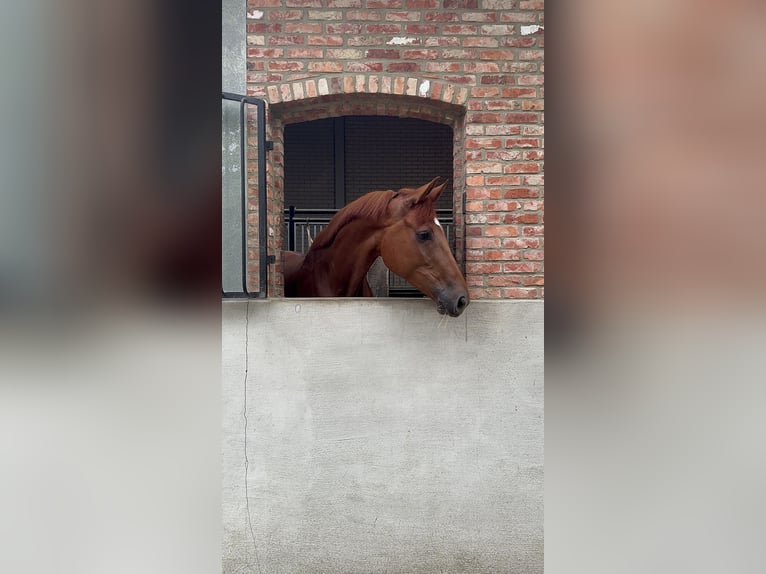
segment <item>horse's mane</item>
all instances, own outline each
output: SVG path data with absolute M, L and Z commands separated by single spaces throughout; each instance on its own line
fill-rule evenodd
M 370 192 L 352 202 L 343 208 L 333 217 L 328 226 L 317 235 L 311 246 L 310 251 L 324 248 L 332 244 L 342 228 L 355 220 L 365 219 L 370 220 L 382 220 L 385 216 L 389 202 L 396 192 L 389 190 Z

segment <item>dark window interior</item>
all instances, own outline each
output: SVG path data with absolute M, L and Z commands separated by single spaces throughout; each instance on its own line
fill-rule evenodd
M 423 120 L 382 116 L 348 116 L 286 125 L 285 130 L 285 207 L 293 206 L 299 209 L 323 209 L 340 208 L 369 191 L 419 186 L 436 176 L 448 177 L 449 183 L 438 202 L 437 209 L 452 209 L 453 132 L 449 126 Z

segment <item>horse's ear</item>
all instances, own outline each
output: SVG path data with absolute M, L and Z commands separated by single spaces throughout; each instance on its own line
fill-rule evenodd
M 425 200 L 433 190 L 435 185 L 440 178 L 441 177 L 437 176 L 429 182 L 420 187 L 416 189 L 412 195 L 414 199 L 414 204 L 418 204 Z
M 441 184 L 432 188 L 428 195 L 429 200 L 433 203 L 437 203 L 436 202 L 448 184 L 448 180 L 446 180 Z

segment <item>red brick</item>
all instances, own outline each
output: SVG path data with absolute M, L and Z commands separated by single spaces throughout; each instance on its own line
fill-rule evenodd
M 502 39 L 503 46 L 515 48 L 529 48 L 534 46 L 537 42 L 536 38 L 532 37 L 507 37 Z
M 386 21 L 419 21 L 421 17 L 421 12 L 388 12 L 386 15 Z
M 300 20 L 303 16 L 303 11 L 299 10 L 281 10 L 277 11 L 268 11 L 268 20 Z
M 544 107 L 544 101 L 540 100 L 524 100 L 522 103 L 522 110 L 527 111 L 543 111 Z
M 544 285 L 544 276 L 530 276 L 528 277 L 523 277 L 522 280 L 523 285 L 528 286 L 540 286 Z
M 473 249 L 498 248 L 501 246 L 501 240 L 497 238 L 470 237 L 466 239 L 466 247 Z
M 346 65 L 346 70 L 350 72 L 379 72 L 383 70 L 383 63 L 352 62 L 347 64 Z
M 533 163 L 516 163 L 505 166 L 504 173 L 537 173 L 541 170 L 539 164 Z
M 268 49 L 252 48 L 247 49 L 247 58 L 279 58 L 283 57 L 284 53 L 284 48 L 272 48 Z
M 483 251 L 479 250 L 466 249 L 465 254 L 465 261 L 484 261 L 484 256 Z M 468 284 L 483 285 L 483 278 L 479 277 L 479 282 L 475 281 L 472 283 L 466 278 Z
M 472 72 L 487 73 L 494 73 L 499 72 L 499 67 L 497 63 L 491 62 L 466 62 L 465 67 L 466 71 Z
M 500 260 L 513 261 L 517 261 L 521 259 L 521 252 L 517 250 L 493 250 L 485 252 L 485 256 L 486 260 L 495 261 Z M 498 243 L 501 240 L 497 239 Z
M 466 195 L 467 199 L 472 200 L 490 199 L 490 193 L 489 189 L 482 187 L 471 187 L 465 190 Z
M 518 188 L 514 189 L 511 189 L 504 191 L 503 196 L 504 199 L 535 198 L 539 196 L 537 191 L 526 188 Z
M 523 159 L 526 161 L 540 161 L 544 160 L 544 150 L 531 150 L 523 152 Z
M 487 285 L 495 287 L 502 287 L 517 286 L 522 284 L 522 277 L 518 276 L 510 275 L 495 275 L 487 278 Z
M 448 34 L 458 34 L 462 35 L 473 34 L 478 34 L 478 27 L 471 25 L 443 25 L 443 33 Z
M 528 236 L 540 236 L 544 234 L 544 226 L 535 226 L 533 227 L 524 227 L 522 230 L 523 235 Z
M 544 85 L 544 77 L 540 75 L 522 75 L 518 77 L 518 85 Z
M 369 49 L 366 53 L 366 58 L 377 59 L 396 59 L 400 58 L 400 53 L 398 50 L 382 49 Z
M 544 174 L 539 174 L 537 175 L 533 175 L 527 176 L 523 178 L 523 185 L 544 185 Z
M 499 88 L 494 88 L 474 87 L 471 91 L 471 96 L 475 98 L 495 97 L 499 96 Z
M 494 160 L 498 160 L 507 162 L 512 161 L 521 160 L 521 151 L 517 150 L 509 151 L 505 150 L 503 151 L 488 151 L 486 154 L 486 159 L 491 161 Z
M 274 71 L 295 71 L 304 69 L 304 64 L 300 62 L 271 61 L 268 64 L 268 69 Z
M 462 21 L 481 22 L 495 22 L 497 19 L 497 13 L 493 12 L 475 12 L 471 13 L 462 13 Z
M 362 8 L 362 0 L 327 0 L 327 8 Z
M 401 24 L 366 24 L 365 29 L 366 33 L 371 34 L 397 34 L 401 33 Z
M 508 263 L 504 264 L 504 272 L 509 273 L 533 273 L 538 272 L 541 268 L 541 264 L 536 262 L 522 262 L 518 263 Z
M 403 58 L 408 59 L 433 59 L 437 58 L 438 54 L 436 50 L 424 50 L 404 50 L 403 54 Z
M 431 72 L 456 72 L 461 70 L 461 64 L 456 62 L 426 62 L 426 71 Z
M 512 88 L 502 88 L 502 96 L 506 98 L 517 98 L 536 97 L 537 93 L 536 88 Z
M 503 246 L 505 248 L 528 249 L 530 248 L 535 249 L 539 248 L 540 244 L 540 240 L 536 238 L 530 238 L 526 237 L 524 238 L 507 238 L 502 240 Z
M 490 149 L 500 148 L 502 143 L 500 139 L 474 138 L 467 138 L 465 141 L 465 147 L 470 149 L 471 148 Z
M 476 77 L 472 75 L 446 75 L 442 78 L 446 81 L 454 84 L 473 85 L 475 84 Z
M 269 39 L 269 45 L 300 45 L 305 43 L 305 38 L 302 36 L 293 35 L 295 36 L 271 36 Z
M 467 121 L 475 123 L 499 123 L 503 122 L 503 117 L 501 114 L 489 113 L 469 113 L 468 116 Z
M 488 75 L 481 78 L 481 84 L 487 85 L 500 84 L 502 85 L 507 84 L 515 84 L 515 80 L 514 76 L 508 75 Z
M 343 38 L 340 36 L 308 36 L 308 44 L 311 45 L 343 46 Z
M 446 9 L 451 9 L 455 8 L 462 9 L 477 9 L 479 4 L 479 0 L 443 0 L 443 7 Z
M 292 48 L 287 50 L 287 58 L 323 58 L 325 52 L 321 49 L 304 49 Z
M 318 23 L 291 23 L 293 22 L 285 24 L 285 32 L 289 34 L 294 33 L 307 33 L 316 34 L 322 32 L 322 25 Z
M 482 234 L 482 229 L 479 227 L 470 225 L 466 227 L 466 236 L 468 237 L 472 237 L 481 236 Z M 471 216 L 466 216 L 467 218 Z
M 308 69 L 312 72 L 342 72 L 342 64 L 338 62 L 311 62 Z
M 286 6 L 291 7 L 322 7 L 322 0 L 286 0 Z
M 426 13 L 426 21 L 439 22 L 452 22 L 459 21 L 459 17 L 457 13 L 428 12 L 430 13 Z
M 405 4 L 406 8 L 411 9 L 430 9 L 439 7 L 439 0 L 405 0 Z
M 377 11 L 363 10 L 350 10 L 346 12 L 346 19 L 353 21 L 353 20 L 372 21 L 379 21 L 382 17 L 381 12 Z
M 475 59 L 476 55 L 476 50 L 458 50 L 448 49 L 443 51 L 442 58 L 447 59 Z
M 544 258 L 544 251 L 540 250 L 533 250 L 525 249 L 523 255 L 524 259 L 532 261 L 542 261 Z
M 489 237 L 490 236 L 511 237 L 515 237 L 519 235 L 519 231 L 515 227 L 509 226 L 502 226 L 494 225 L 492 226 L 488 226 L 485 230 L 485 235 Z
M 474 38 L 471 37 L 463 39 L 463 46 L 467 48 L 470 47 L 483 47 L 490 48 L 498 46 L 498 40 L 494 38 L 484 37 L 478 37 Z
M 406 33 L 411 34 L 427 34 L 432 35 L 438 33 L 438 26 L 434 25 L 410 24 L 406 24 L 405 29 Z
M 508 148 L 515 147 L 524 148 L 535 147 L 539 147 L 540 143 L 540 139 L 530 138 L 519 138 L 517 139 L 507 139 L 505 145 Z
M 278 33 L 282 31 L 283 25 L 280 23 L 273 24 L 257 23 L 247 23 L 247 33 Z
M 533 13 L 513 12 L 503 12 L 501 15 L 501 21 L 505 22 L 524 23 L 533 23 L 537 22 L 537 15 Z
M 460 37 L 430 37 L 425 39 L 425 45 L 429 47 L 460 47 Z
M 519 9 L 524 10 L 544 10 L 544 0 L 521 0 L 519 3 Z
M 486 206 L 488 211 L 512 211 L 520 209 L 521 205 L 517 202 L 511 202 L 502 201 L 498 202 L 494 202 L 490 203 Z
M 544 58 L 544 54 L 543 50 L 524 50 L 519 53 L 519 60 L 541 60 Z
M 511 124 L 516 123 L 537 123 L 538 119 L 538 114 L 534 113 L 527 113 L 521 112 L 519 113 L 509 113 L 506 117 L 506 122 Z
M 387 71 L 392 72 L 415 72 L 420 70 L 420 66 L 418 64 L 411 62 L 397 62 L 388 64 Z
M 485 177 L 481 175 L 474 175 L 467 178 L 466 179 L 466 185 L 471 186 L 480 186 L 484 184 Z
M 516 102 L 509 100 L 494 100 L 485 102 L 487 110 L 509 110 L 514 108 L 517 104 Z
M 493 177 L 491 176 L 486 178 L 486 185 L 521 185 L 521 176 L 497 176 Z
M 362 24 L 341 23 L 339 24 L 327 24 L 326 30 L 328 34 L 360 34 L 362 30 Z
M 492 60 L 497 61 L 506 60 L 510 60 L 514 59 L 513 51 L 509 50 L 480 50 L 479 55 L 480 59 L 485 60 Z
M 483 202 L 479 201 L 467 201 L 465 207 L 466 211 L 473 212 L 479 212 L 484 210 L 484 206 Z
M 466 266 L 466 272 L 472 274 L 480 274 L 501 273 L 502 269 L 502 265 L 499 263 L 467 263 Z
M 403 0 L 368 0 L 366 5 L 368 9 L 379 8 L 401 8 L 403 4 Z
M 521 214 L 505 214 L 503 218 L 503 222 L 507 224 L 536 224 L 540 223 L 539 216 L 538 214 L 530 213 L 525 213 Z

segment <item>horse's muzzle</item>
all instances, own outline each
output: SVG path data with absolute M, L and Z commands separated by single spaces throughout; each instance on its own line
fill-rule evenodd
M 447 293 L 437 296 L 437 311 L 441 314 L 446 313 L 453 317 L 457 317 L 461 315 L 470 302 L 467 294 L 445 294 Z

